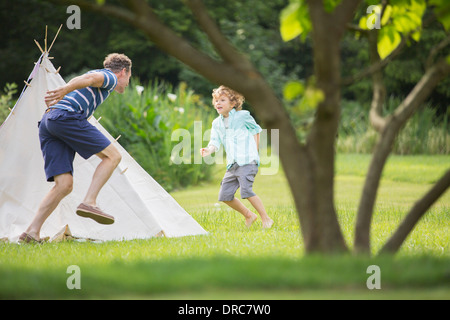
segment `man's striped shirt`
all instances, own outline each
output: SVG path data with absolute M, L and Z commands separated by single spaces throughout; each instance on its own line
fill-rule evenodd
M 101 69 L 97 70 L 92 70 L 86 73 L 101 72 L 104 76 L 104 81 L 102 87 L 88 87 L 72 91 L 51 108 L 57 108 L 66 110 L 77 113 L 84 113 L 88 119 L 97 108 L 109 95 L 113 91 L 117 84 L 117 77 L 113 72 L 107 69 Z

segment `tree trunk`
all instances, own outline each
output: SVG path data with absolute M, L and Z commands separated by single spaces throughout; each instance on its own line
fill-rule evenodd
M 386 119 L 382 117 L 382 108 L 385 101 L 386 93 L 386 89 L 383 82 L 383 73 L 381 68 L 373 73 L 372 78 L 373 95 L 369 117 L 372 127 L 382 135 L 386 125 Z M 356 223 L 355 234 L 354 249 L 356 253 L 365 253 L 370 254 L 370 229 L 372 214 L 358 214 Z M 375 199 L 379 185 L 379 179 L 376 178 L 381 176 L 381 171 L 383 167 L 377 164 L 383 164 L 386 160 L 388 153 L 376 153 L 372 158 L 372 162 L 370 166 L 373 169 L 369 171 L 366 179 L 373 182 L 367 185 L 363 190 L 363 199 Z M 378 29 L 368 31 L 367 35 L 369 47 L 369 56 L 370 64 L 373 65 L 380 63 L 380 57 L 378 53 Z M 366 204 L 367 201 L 361 201 L 357 212 L 365 211 L 366 213 L 373 209 Z
M 304 201 L 307 206 L 298 208 L 301 222 L 307 224 L 304 228 L 306 233 L 305 244 L 308 239 L 309 243 L 307 250 L 311 252 L 323 252 L 348 251 L 347 247 L 340 228 L 334 203 L 335 146 L 340 117 L 340 86 L 341 80 L 340 71 L 340 41 L 344 33 L 346 23 L 349 22 L 359 1 L 344 1 L 331 12 L 326 12 L 321 1 L 308 0 L 308 5 L 311 21 L 313 26 L 312 31 L 314 63 L 314 74 L 317 88 L 323 92 L 325 98 L 317 107 L 316 117 L 307 140 L 306 151 L 306 170 L 303 174 L 308 192 L 308 201 Z

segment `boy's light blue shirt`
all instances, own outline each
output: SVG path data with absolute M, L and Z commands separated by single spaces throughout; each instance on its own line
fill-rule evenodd
M 254 160 L 259 166 L 259 156 L 254 136 L 262 131 L 261 127 L 256 122 L 250 114 L 250 112 L 245 110 L 237 111 L 233 109 L 229 112 L 228 121 L 228 128 L 225 127 L 224 118 L 222 114 L 212 122 L 211 138 L 208 146 L 213 145 L 218 150 L 222 144 L 225 149 L 227 160 L 227 170 L 235 163 L 241 166 L 252 163 Z

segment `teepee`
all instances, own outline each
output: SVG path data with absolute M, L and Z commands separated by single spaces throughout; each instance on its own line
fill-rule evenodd
M 52 237 L 68 224 L 73 237 L 101 240 L 124 240 L 149 238 L 157 236 L 175 237 L 206 234 L 207 233 L 126 151 L 101 125 L 95 118 L 88 120 L 99 129 L 116 147 L 122 155 L 122 160 L 109 180 L 100 192 L 97 203 L 103 210 L 115 217 L 115 223 L 111 225 L 101 225 L 90 219 L 80 217 L 75 214 L 76 206 L 84 199 L 95 169 L 101 160 L 94 155 L 86 161 L 77 154 L 74 161 L 74 185 L 72 193 L 62 200 L 60 204 L 44 224 L 41 230 L 41 237 Z M 37 125 L 46 109 L 44 98 L 46 92 L 65 84 L 62 78 L 49 59 L 47 50 L 41 50 L 42 54 L 35 66 L 14 108 L 0 128 L 0 238 L 6 238 L 10 241 L 17 241 L 19 236 L 30 224 L 41 201 L 53 185 L 45 180 L 44 163 L 40 147 Z

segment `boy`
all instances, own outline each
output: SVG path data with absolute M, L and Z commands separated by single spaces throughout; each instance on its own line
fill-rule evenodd
M 45 102 L 48 108 L 39 123 L 39 135 L 45 166 L 45 170 L 47 181 L 54 181 L 55 185 L 43 199 L 33 220 L 25 232 L 21 234 L 19 241 L 27 243 L 32 242 L 40 242 L 40 230 L 43 224 L 64 197 L 72 191 L 73 183 L 73 162 L 76 152 L 86 159 L 95 154 L 102 160 L 96 169 L 91 184 L 83 201 L 78 207 L 76 212 L 79 216 L 90 218 L 101 224 L 114 224 L 114 217 L 107 214 L 96 206 L 96 199 L 101 189 L 110 177 L 121 160 L 121 154 L 100 131 L 89 123 L 87 119 L 91 116 L 96 109 L 109 95 L 113 90 L 122 94 L 129 83 L 131 75 L 131 61 L 126 55 L 114 53 L 107 56 L 104 61 L 104 69 L 94 70 L 73 79 L 63 86 L 47 92 Z
M 259 156 L 258 152 L 259 144 L 259 134 L 262 130 L 248 111 L 242 110 L 242 105 L 245 99 L 242 95 L 224 86 L 218 88 L 213 90 L 212 97 L 212 102 L 219 115 L 212 123 L 211 138 L 207 148 L 200 149 L 201 155 L 204 157 L 218 150 L 220 145 L 224 145 L 227 156 L 227 170 L 221 184 L 219 195 L 219 201 L 222 201 L 240 213 L 245 217 L 245 223 L 248 228 L 257 219 L 257 215 L 245 207 L 241 201 L 234 197 L 235 193 L 240 186 L 241 199 L 249 199 L 249 201 L 259 214 L 262 220 L 263 228 L 270 228 L 274 221 L 268 216 L 261 200 L 252 190 L 253 182 L 259 166 Z

